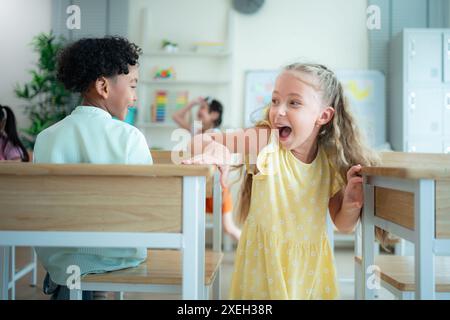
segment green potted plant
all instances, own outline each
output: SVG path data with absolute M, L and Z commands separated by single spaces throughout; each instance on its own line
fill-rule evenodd
M 35 70 L 30 70 L 31 78 L 30 82 L 22 85 L 17 84 L 15 90 L 16 96 L 26 101 L 25 112 L 31 122 L 29 127 L 21 130 L 24 133 L 22 138 L 25 145 L 29 150 L 33 149 L 36 137 L 40 132 L 67 116 L 80 101 L 79 96 L 74 95 L 65 89 L 63 85 L 56 80 L 57 62 L 57 55 L 64 45 L 65 41 L 62 37 L 58 38 L 51 32 L 37 35 L 32 42 L 33 51 L 37 53 L 39 58 Z

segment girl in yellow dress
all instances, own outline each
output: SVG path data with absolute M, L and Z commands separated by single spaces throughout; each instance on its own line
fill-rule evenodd
M 246 153 L 247 171 L 241 196 L 240 211 L 241 217 L 245 221 L 237 250 L 230 294 L 230 299 L 334 299 L 339 297 L 333 253 L 327 237 L 327 208 L 337 229 L 342 232 L 351 232 L 358 221 L 363 203 L 362 178 L 359 174 L 362 165 L 373 165 L 377 159 L 364 145 L 345 99 L 342 86 L 332 71 L 322 65 L 310 64 L 294 64 L 286 67 L 277 78 L 266 120 L 252 129 L 232 134 L 201 136 L 203 157 L 195 157 L 187 163 L 212 163 L 227 165 L 216 159 L 229 151 Z M 250 171 L 252 154 L 256 160 L 256 168 Z M 235 140 L 250 140 L 236 145 Z M 257 143 L 252 143 L 251 137 L 256 138 Z

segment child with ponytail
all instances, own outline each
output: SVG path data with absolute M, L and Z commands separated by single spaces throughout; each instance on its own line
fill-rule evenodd
M 231 299 L 337 299 L 338 290 L 333 253 L 327 237 L 326 215 L 328 211 L 338 231 L 351 232 L 357 224 L 363 203 L 362 178 L 360 174 L 361 167 L 377 164 L 377 156 L 365 147 L 354 119 L 350 113 L 341 84 L 334 73 L 326 67 L 318 64 L 293 64 L 284 68 L 277 79 L 265 120 L 240 134 L 218 136 L 214 134 L 201 138 L 204 158 L 211 164 L 215 155 L 224 153 L 216 150 L 225 147 L 229 152 L 244 153 L 245 160 L 254 156 L 256 166 L 250 166 L 246 160 L 246 173 L 240 198 L 240 215 L 244 224 L 236 255 L 235 265 L 230 292 Z M 236 139 L 245 139 L 250 136 L 257 137 L 257 144 L 241 143 L 241 149 L 229 142 Z M 197 156 L 187 163 L 206 163 Z M 227 172 L 227 167 L 218 162 L 222 171 Z
M 17 133 L 15 116 L 12 110 L 8 106 L 4 106 L 0 105 L 0 161 L 18 161 L 29 162 L 29 157 L 28 152 L 20 140 Z

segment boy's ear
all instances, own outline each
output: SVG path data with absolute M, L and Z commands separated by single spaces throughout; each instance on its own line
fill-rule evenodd
M 98 95 L 100 95 L 102 98 L 107 99 L 109 94 L 109 84 L 108 80 L 104 77 L 99 77 L 95 82 L 95 89 Z
M 321 126 L 326 124 L 331 121 L 333 117 L 335 112 L 334 108 L 330 107 L 326 107 L 321 113 L 317 121 L 317 124 Z

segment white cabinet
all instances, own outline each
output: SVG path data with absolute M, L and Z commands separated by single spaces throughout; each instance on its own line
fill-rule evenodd
M 442 78 L 442 35 L 438 33 L 434 34 L 422 33 L 409 33 L 406 39 L 408 62 L 407 61 L 408 81 L 411 83 L 440 83 Z
M 426 135 L 433 136 L 438 139 L 442 134 L 442 113 L 441 102 L 442 92 L 440 88 L 412 88 L 407 91 L 408 99 L 407 101 L 406 120 L 408 136 L 421 136 Z
M 450 36 L 450 29 L 404 29 L 397 37 L 392 40 L 390 48 L 390 82 L 388 115 L 389 123 L 389 138 L 394 150 L 410 152 L 424 152 L 441 153 L 450 151 Z
M 443 93 L 444 114 L 443 121 L 444 131 L 444 135 L 446 136 L 450 136 L 450 86 L 444 88 Z
M 443 51 L 444 63 L 444 82 L 448 84 L 450 84 L 450 32 L 445 32 L 444 35 Z

